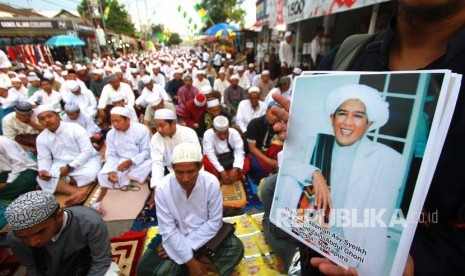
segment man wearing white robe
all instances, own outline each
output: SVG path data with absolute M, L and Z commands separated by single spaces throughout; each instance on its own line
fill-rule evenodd
M 150 138 L 148 130 L 143 124 L 132 122 L 129 117 L 129 111 L 124 107 L 114 107 L 111 111 L 111 119 L 113 127 L 108 133 L 106 137 L 106 144 L 107 146 L 105 154 L 106 162 L 98 175 L 99 185 L 103 189 L 97 202 L 101 202 L 108 188 L 124 189 L 130 184 L 131 180 L 141 183 L 145 182 L 151 170 L 152 162 L 150 158 Z
M 154 238 L 155 242 L 151 243 L 146 253 L 139 262 L 137 274 L 141 276 L 150 275 L 206 275 L 210 272 L 216 272 L 215 275 L 230 275 L 243 257 L 244 249 L 240 240 L 233 234 L 229 234 L 222 242 L 214 257 L 210 258 L 203 254 L 193 254 L 219 233 L 223 224 L 222 217 L 222 196 L 218 180 L 209 173 L 201 170 L 201 155 L 196 146 L 190 143 L 182 143 L 173 148 L 173 162 L 174 171 L 162 179 L 156 192 L 157 215 L 159 223 L 159 236 Z
M 239 127 L 243 134 L 247 131 L 247 127 L 250 121 L 255 118 L 262 116 L 266 113 L 266 106 L 264 102 L 260 100 L 261 95 L 259 87 L 251 87 L 248 91 L 248 100 L 243 100 L 239 103 L 236 116 L 236 123 Z
M 210 83 L 206 77 L 205 79 L 205 70 L 198 70 L 196 73 L 196 78 L 193 79 L 193 83 L 192 85 L 198 89 L 200 91 L 202 87 L 207 86 L 211 86 Z
M 273 101 L 272 95 L 275 93 L 278 93 L 284 97 L 290 100 L 291 100 L 292 93 L 291 80 L 289 77 L 281 77 L 278 82 L 278 87 L 274 88 L 270 90 L 264 101 L 267 107 L 269 103 Z
M 170 97 L 161 85 L 154 83 L 150 77 L 150 76 L 146 75 L 141 78 L 141 80 L 145 87 L 142 91 L 141 95 L 135 100 L 135 104 L 140 107 L 147 107 L 147 103 L 146 99 L 150 96 L 156 94 L 161 97 L 166 101 L 171 101 Z
M 129 117 L 133 123 L 139 123 L 139 120 L 136 112 L 133 106 L 132 106 L 125 104 L 124 98 L 123 98 L 121 94 L 112 94 L 110 98 L 110 100 L 113 106 L 116 107 L 125 107 L 129 112 Z
M 8 89 L 9 93 L 15 93 L 18 95 L 19 101 L 27 101 L 28 97 L 28 92 L 27 88 L 23 85 L 21 81 L 18 77 L 11 78 L 12 86 L 9 90 Z
M 61 110 L 60 102 L 62 99 L 62 95 L 58 92 L 52 89 L 52 85 L 50 80 L 46 79 L 42 79 L 40 82 L 41 89 L 37 91 L 30 97 L 28 101 L 34 106 L 41 105 L 51 105 L 56 110 Z
M 105 110 L 109 104 L 111 106 L 110 97 L 113 94 L 121 94 L 124 99 L 126 104 L 130 106 L 134 106 L 135 101 L 135 97 L 131 87 L 127 84 L 122 82 L 118 79 L 116 75 L 112 75 L 109 79 L 109 83 L 105 85 L 100 96 L 98 103 L 98 115 L 101 120 L 104 121 L 106 120 L 106 116 L 109 115 L 109 112 L 105 113 Z
M 152 67 L 152 71 L 150 75 L 151 78 L 154 83 L 159 85 L 164 89 L 166 85 L 166 78 L 160 71 L 161 67 L 160 64 L 156 64 Z
M 37 180 L 43 191 L 54 194 L 56 192 L 69 195 L 66 205 L 72 205 L 80 203 L 85 197 L 86 191 L 80 188 L 95 181 L 97 174 L 100 169 L 101 165 L 100 155 L 93 147 L 87 136 L 86 130 L 80 126 L 76 124 L 60 121 L 60 117 L 55 111 L 53 107 L 48 105 L 43 105 L 38 107 L 35 111 L 40 123 L 46 127 L 37 138 L 37 152 L 38 168 L 39 174 Z M 67 182 L 72 180 L 76 182 L 77 188 Z
M 66 122 L 77 123 L 86 130 L 87 134 L 91 141 L 96 143 L 100 142 L 101 138 L 101 130 L 89 115 L 80 111 L 80 106 L 73 102 L 66 103 L 64 108 L 66 113 L 62 118 L 62 121 Z
M 66 87 L 69 89 L 70 93 L 63 97 L 63 98 L 66 103 L 73 102 L 77 104 L 82 112 L 85 113 L 92 118 L 96 117 L 97 111 L 97 103 L 95 98 L 92 92 L 86 88 L 82 88 L 77 81 L 71 80 L 67 80 L 65 83 Z

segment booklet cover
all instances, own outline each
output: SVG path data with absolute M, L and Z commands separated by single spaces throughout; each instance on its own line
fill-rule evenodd
M 460 76 L 445 70 L 433 71 L 332 73 L 299 77 L 295 80 L 287 135 L 270 217 L 273 223 L 306 245 L 343 267 L 354 267 L 360 275 L 401 275 L 418 221 L 435 219 L 433 212 L 428 218 L 420 217 L 421 211 L 441 150 L 453 112 L 460 83 Z

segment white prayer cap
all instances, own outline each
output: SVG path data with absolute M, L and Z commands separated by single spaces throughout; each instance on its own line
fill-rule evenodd
M 53 107 L 52 105 L 45 104 L 43 105 L 39 105 L 34 111 L 35 115 L 38 116 L 42 113 L 45 112 L 51 111 L 52 112 L 56 112 L 56 111 Z
M 220 131 L 224 131 L 229 129 L 229 121 L 225 116 L 219 115 L 220 116 L 216 116 L 213 121 L 213 126 L 215 130 Z
M 302 73 L 302 69 L 301 69 L 297 67 L 295 67 L 292 72 L 294 74 L 300 75 Z
M 81 110 L 80 109 L 79 105 L 74 102 L 71 101 L 66 103 L 64 108 L 66 112 L 72 113 L 76 113 Z
M 157 63 L 153 65 L 152 69 L 160 69 L 161 67 L 159 63 Z
M 350 99 L 359 99 L 365 106 L 368 121 L 373 123 L 368 130 L 368 131 L 379 128 L 386 124 L 389 118 L 389 104 L 382 98 L 380 93 L 375 88 L 360 84 L 350 84 L 339 87 L 330 92 L 325 102 L 326 112 L 329 115 L 334 114 L 341 104 Z
M 122 71 L 119 67 L 115 67 L 113 70 L 113 73 L 122 73 Z
M 39 81 L 40 79 L 36 76 L 28 76 L 27 79 L 29 82 L 35 81 Z
M 43 76 L 45 78 L 51 80 L 53 80 L 54 76 L 51 72 L 48 71 L 44 73 Z
M 231 80 L 236 79 L 234 80 L 239 80 L 239 76 L 236 74 L 235 74 L 231 76 L 230 79 Z
M 260 89 L 258 87 L 254 86 L 253 86 L 249 88 L 248 91 L 249 94 L 254 93 L 260 93 Z
M 248 68 L 254 68 L 255 67 L 254 63 L 249 63 Z
M 220 104 L 220 103 L 218 99 L 215 99 L 207 101 L 207 107 L 209 108 L 217 106 L 221 105 Z
M 67 80 L 66 83 L 67 87 L 69 88 L 71 92 L 76 92 L 79 88 L 80 87 L 78 82 L 74 80 Z
M 11 78 L 11 82 L 21 82 L 20 78 L 18 77 L 13 77 L 15 78 Z
M 104 69 L 104 71 L 112 71 L 112 68 L 108 66 L 105 66 Z
M 241 65 L 242 66 L 237 66 L 237 71 L 244 71 L 244 67 Z
M 284 35 L 285 38 L 292 36 L 292 32 L 290 31 L 286 31 Z
M 262 71 L 261 75 L 270 75 L 270 71 L 269 70 L 266 70 Z
M 148 75 L 144 75 L 141 79 L 141 80 L 143 83 L 145 85 L 151 82 L 152 82 L 152 80 L 150 76 Z
M 55 213 L 59 206 L 55 198 L 52 194 L 41 191 L 31 191 L 20 196 L 10 203 L 5 212 L 5 217 L 10 227 L 10 230 L 16 231 L 31 228 L 41 223 L 51 217 Z
M 205 71 L 203 70 L 197 70 L 196 75 L 202 74 L 205 75 Z
M 202 94 L 207 95 L 211 93 L 212 93 L 212 87 L 209 85 L 205 85 L 200 88 L 202 89 L 200 89 Z
M 228 68 L 229 69 L 234 69 L 234 66 L 233 65 L 229 65 Z
M 157 93 L 155 93 L 151 95 L 146 98 L 145 101 L 146 101 L 148 105 L 153 106 L 160 104 L 162 100 L 162 96 L 161 98 Z
M 118 107 L 113 107 L 110 112 L 111 115 L 116 114 L 116 115 L 120 115 L 128 118 L 130 117 L 130 113 L 128 109 L 124 107 L 122 107 L 116 106 Z
M 0 88 L 3 89 L 8 90 L 9 86 L 5 83 L 4 82 L 0 82 Z
M 172 162 L 173 164 L 189 162 L 201 162 L 202 155 L 201 154 L 198 148 L 195 144 L 186 142 L 184 142 L 177 145 L 173 148 L 172 158 Z
M 206 99 L 205 95 L 201 93 L 199 93 L 195 96 L 194 100 L 194 104 L 199 107 L 205 106 L 206 102 L 207 102 Z
M 183 69 L 179 68 L 180 69 L 176 69 L 174 72 L 174 73 L 183 74 L 184 73 Z
M 62 63 L 58 61 L 55 62 L 56 65 L 61 67 L 62 65 Z
M 226 73 L 224 69 L 225 68 L 221 68 L 218 73 L 219 74 L 225 74 Z
M 101 69 L 94 69 L 90 72 L 93 74 L 103 75 L 104 73 L 105 72 Z
M 74 69 L 72 68 L 74 67 L 70 64 L 68 64 L 64 67 L 68 70 Z
M 227 53 L 226 56 L 227 59 L 231 59 L 231 57 L 232 57 L 230 53 Z
M 125 97 L 120 93 L 111 93 L 110 96 L 110 101 L 113 103 L 123 100 L 125 100 Z
M 140 71 L 136 68 L 130 68 L 130 72 L 133 74 L 137 73 Z
M 9 62 L 0 62 L 0 69 L 8 68 L 11 67 L 11 63 Z
M 100 61 L 96 63 L 96 67 L 101 69 L 104 65 L 104 63 Z
M 77 64 L 76 67 L 76 71 L 85 70 L 86 70 L 86 67 L 79 64 Z
M 118 63 L 120 63 L 124 60 L 121 58 L 117 58 L 116 61 Z
M 163 108 L 165 109 L 160 109 L 156 110 L 154 115 L 154 119 L 172 120 L 175 120 L 175 115 L 173 111 L 169 109 Z
M 67 76 L 68 75 L 68 71 L 66 70 L 65 70 L 61 72 L 61 76 Z
M 22 78 L 27 78 L 27 76 L 25 74 L 21 73 L 17 75 L 19 76 L 17 77 Z

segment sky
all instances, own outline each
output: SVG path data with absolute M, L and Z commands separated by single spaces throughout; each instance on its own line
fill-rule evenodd
M 124 4 L 131 16 L 137 30 L 139 30 L 139 22 L 143 25 L 148 24 L 164 24 L 166 28 L 173 32 L 177 32 L 184 36 L 187 33 L 188 19 L 192 17 L 192 22 L 200 25 L 200 20 L 193 7 L 199 0 L 118 0 L 118 2 Z M 39 11 L 59 11 L 63 9 L 71 11 L 76 11 L 81 0 L 0 0 L 1 3 L 8 4 L 18 8 L 33 8 Z M 245 0 L 243 6 L 246 11 L 245 26 L 252 26 L 255 22 L 255 6 L 256 0 Z M 182 8 L 182 12 L 186 12 L 188 16 L 184 19 L 182 13 L 177 12 L 180 4 Z

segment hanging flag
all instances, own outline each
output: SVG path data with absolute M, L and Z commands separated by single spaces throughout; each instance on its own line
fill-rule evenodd
M 210 17 L 207 12 L 200 3 L 197 3 L 194 7 L 194 8 L 200 17 L 202 22 L 204 23 L 209 21 L 210 19 Z
M 110 12 L 111 7 L 113 2 L 113 0 L 109 0 L 107 3 L 107 5 L 104 11 L 104 20 L 106 21 L 108 20 L 108 16 Z

